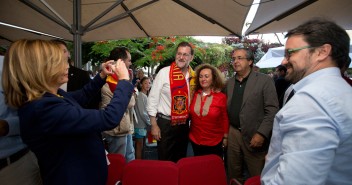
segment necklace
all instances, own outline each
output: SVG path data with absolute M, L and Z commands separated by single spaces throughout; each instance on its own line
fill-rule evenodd
M 203 91 L 202 92 L 202 96 L 206 96 L 210 94 L 211 93 L 207 93 Z
M 54 94 L 58 97 L 61 98 L 62 98 L 64 97 L 58 94 Z

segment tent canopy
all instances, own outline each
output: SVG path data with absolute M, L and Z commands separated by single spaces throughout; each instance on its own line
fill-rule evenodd
M 273 68 L 279 65 L 280 65 L 284 58 L 284 53 L 285 47 L 279 47 L 275 48 L 269 48 L 268 52 L 254 65 L 256 65 L 261 68 Z M 350 48 L 349 55 L 351 59 L 352 57 L 352 43 L 350 43 Z M 352 62 L 349 67 L 350 68 L 352 68 Z
M 111 1 L 99 0 L 3 0 L 0 3 L 0 21 L 19 26 L 58 36 L 67 40 L 73 40 L 72 34 L 77 33 L 82 34 L 82 41 L 95 41 L 115 39 L 137 38 L 139 37 L 184 35 L 191 36 L 227 36 L 232 35 L 241 36 L 242 28 L 251 4 L 254 0 L 240 0 L 237 2 L 230 0 L 219 0 L 215 1 L 211 0 L 117 0 Z
M 116 0 L 112 1 L 100 0 L 1 0 L 0 5 L 0 22 L 14 25 L 57 36 L 67 40 L 73 40 L 75 44 L 75 59 L 76 65 L 80 66 L 81 54 L 81 41 L 88 41 L 111 40 L 133 38 L 159 36 L 173 36 L 177 35 L 184 36 L 228 36 L 232 35 L 241 36 L 241 34 L 245 19 L 253 0 L 173 0 Z M 0 37 L 13 41 L 21 37 L 10 36 L 10 32 L 1 29 L 0 33 Z
M 288 30 L 293 28 L 312 18 L 320 17 L 335 21 L 339 25 L 348 30 L 352 29 L 352 24 L 351 22 L 352 16 L 351 12 L 352 8 L 352 4 L 350 0 L 339 0 L 335 1 L 331 0 L 276 0 L 260 4 L 258 8 L 257 12 L 250 26 L 245 34 L 257 34 L 274 33 L 287 32 Z

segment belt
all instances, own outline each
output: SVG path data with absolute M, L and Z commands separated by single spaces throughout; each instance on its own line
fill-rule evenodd
M 25 148 L 11 155 L 10 156 L 3 159 L 0 159 L 0 170 L 8 166 L 13 163 L 14 163 L 21 158 L 26 154 L 30 151 L 29 150 L 28 148 Z
M 157 113 L 157 117 L 171 121 L 171 116 L 167 116 L 163 114 L 159 113 Z

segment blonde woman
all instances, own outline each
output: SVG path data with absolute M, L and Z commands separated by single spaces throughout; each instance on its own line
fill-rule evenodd
M 102 185 L 106 183 L 107 173 L 107 165 L 104 148 L 101 138 L 100 132 L 114 128 L 120 121 L 126 109 L 134 87 L 128 82 L 129 76 L 124 63 L 120 60 L 115 64 L 110 61 L 102 64 L 102 72 L 80 90 L 72 92 L 66 92 L 59 88 L 64 83 L 68 82 L 68 64 L 63 51 L 59 46 L 51 41 L 35 40 L 21 40 L 13 43 L 10 47 L 4 59 L 2 82 L 4 89 L 5 101 L 10 106 L 18 108 L 21 136 L 24 141 L 37 157 L 43 180 L 43 184 L 69 184 Z M 106 109 L 102 110 L 84 109 L 80 106 L 87 103 L 91 97 L 96 95 L 105 83 L 105 78 L 114 72 L 119 76 L 120 82 L 115 91 L 113 99 Z

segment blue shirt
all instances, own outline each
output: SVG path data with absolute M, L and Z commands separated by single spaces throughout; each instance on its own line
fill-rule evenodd
M 7 136 L 1 137 L 0 138 L 0 159 L 6 158 L 7 157 L 17 152 L 26 147 L 26 146 L 22 141 L 22 140 L 20 136 L 19 119 L 16 110 L 9 107 L 5 104 L 4 96 L 3 91 L 1 80 L 2 74 L 3 58 L 1 55 L 0 64 L 0 119 L 2 120 L 6 120 L 9 125 L 9 132 Z
M 275 184 L 279 185 L 284 184 L 307 184 L 311 185 L 326 184 L 351 184 L 352 178 L 352 89 L 341 76 L 339 68 L 327 68 L 315 72 L 307 76 L 294 85 L 295 94 L 289 102 L 276 114 L 274 122 L 273 134 L 265 166 L 262 172 L 261 177 L 262 185 Z

